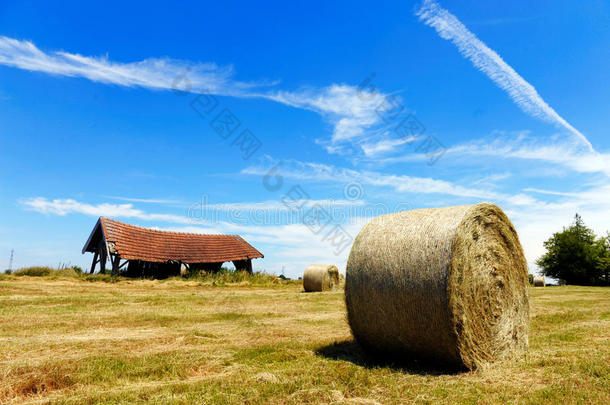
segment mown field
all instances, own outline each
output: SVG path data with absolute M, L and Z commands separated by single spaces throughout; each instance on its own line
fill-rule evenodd
M 210 282 L 125 280 L 114 283 L 66 278 L 25 277 L 3 276 L 0 280 L 0 403 L 304 403 L 528 403 L 610 403 L 610 288 L 552 287 L 531 289 L 531 330 L 529 355 L 522 360 L 495 364 L 483 370 L 457 373 L 427 368 L 424 364 L 398 365 L 377 362 L 365 356 L 351 339 L 341 291 L 304 294 L 298 282 L 267 283 L 215 286 Z

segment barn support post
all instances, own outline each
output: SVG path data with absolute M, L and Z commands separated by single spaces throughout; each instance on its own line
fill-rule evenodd
M 106 270 L 106 266 L 107 256 L 105 249 L 104 250 L 101 246 L 100 248 L 100 272 L 101 274 L 105 274 Z
M 251 259 L 247 259 L 245 265 L 245 270 L 248 272 L 246 273 L 252 274 L 252 263 Z
M 113 276 L 117 275 L 119 268 L 120 260 L 120 256 L 117 254 L 116 253 L 111 261 L 112 263 L 112 273 L 111 271 L 112 276 Z
M 95 251 L 93 257 L 92 263 L 90 271 L 90 274 L 93 274 L 95 269 L 96 264 L 98 259 L 98 253 L 99 252 Z
M 252 274 L 252 266 L 251 259 L 247 259 L 245 260 L 234 260 L 233 263 L 237 271 L 245 271 L 250 274 Z

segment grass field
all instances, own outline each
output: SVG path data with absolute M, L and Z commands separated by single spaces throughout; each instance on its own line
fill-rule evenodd
M 610 403 L 610 288 L 552 287 L 531 289 L 531 330 L 529 355 L 523 360 L 496 364 L 474 372 L 450 373 L 415 364 L 399 366 L 375 362 L 365 356 L 351 339 L 341 291 L 304 294 L 298 282 L 214 286 L 210 283 L 176 280 L 156 281 L 142 280 L 111 283 L 67 278 L 23 277 L 5 276 L 0 279 L 0 403 L 136 403 L 140 402 L 203 403 L 395 403 L 399 402 L 432 403 Z

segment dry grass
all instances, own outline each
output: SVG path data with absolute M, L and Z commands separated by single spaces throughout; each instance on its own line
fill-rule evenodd
M 261 285 L 233 284 L 217 287 L 207 283 L 180 280 L 150 281 L 87 282 L 80 279 L 55 279 L 13 276 L 0 278 L 0 403 L 241 403 L 301 403 L 306 402 L 363 403 L 432 402 L 455 403 L 610 403 L 610 289 L 590 287 L 553 287 L 531 290 L 531 331 L 529 356 L 518 362 L 497 363 L 475 372 L 451 373 L 416 363 L 398 365 L 374 361 L 366 357 L 352 341 L 346 320 L 342 290 L 320 294 L 303 294 L 300 282 Z

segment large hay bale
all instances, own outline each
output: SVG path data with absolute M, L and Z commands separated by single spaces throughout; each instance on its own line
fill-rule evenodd
M 545 282 L 545 277 L 543 276 L 535 276 L 533 280 L 533 286 L 536 287 L 545 287 L 546 283 Z
M 303 277 L 303 287 L 306 292 L 316 292 L 330 290 L 339 284 L 339 272 L 337 267 L 333 265 L 316 264 L 312 264 L 306 268 Z
M 352 247 L 347 265 L 345 295 L 349 323 L 355 338 L 364 348 L 372 352 L 404 357 L 424 357 L 443 363 L 475 368 L 483 363 L 510 357 L 527 349 L 529 321 L 527 265 L 516 230 L 500 208 L 492 204 L 484 203 L 478 205 L 415 210 L 386 215 L 373 219 L 359 233 Z

